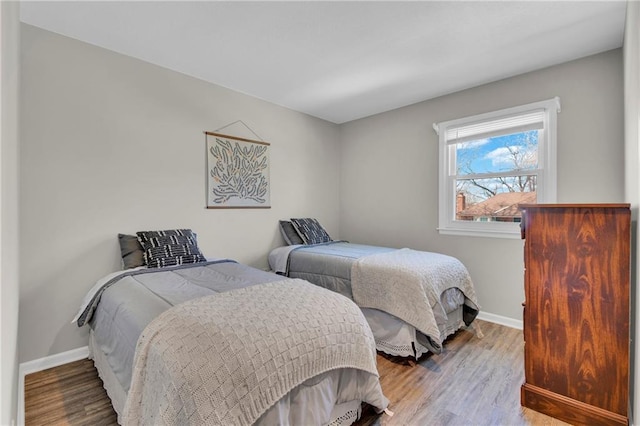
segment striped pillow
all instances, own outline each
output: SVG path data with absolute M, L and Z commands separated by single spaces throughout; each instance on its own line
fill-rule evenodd
M 136 234 L 141 245 L 144 250 L 145 262 L 149 268 L 159 268 L 178 265 L 202 262 L 206 260 L 198 248 L 195 234 L 189 229 L 176 229 L 178 230 L 150 231 L 137 232 Z
M 306 245 L 323 243 L 332 241 L 331 237 L 315 218 L 291 218 L 291 222 L 294 227 Z

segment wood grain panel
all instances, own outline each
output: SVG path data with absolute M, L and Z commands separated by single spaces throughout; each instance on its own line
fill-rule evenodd
M 524 206 L 523 234 L 526 239 L 525 248 L 525 366 L 526 386 L 546 390 L 576 402 L 607 411 L 626 418 L 628 410 L 629 362 L 629 294 L 630 214 L 628 206 L 539 206 Z M 543 405 L 539 396 L 523 395 L 523 403 L 530 407 L 537 401 L 536 406 L 554 407 L 548 401 L 550 395 L 545 395 Z M 555 413 L 571 409 L 565 406 L 562 410 L 550 408 Z M 583 412 L 584 408 L 576 408 L 575 413 Z

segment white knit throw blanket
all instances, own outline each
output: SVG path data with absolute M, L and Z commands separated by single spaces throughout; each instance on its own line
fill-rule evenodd
M 474 309 L 479 309 L 473 284 L 467 270 L 459 260 L 453 257 L 436 253 L 417 251 L 405 248 L 389 252 L 365 256 L 354 262 L 351 271 L 351 282 L 354 301 L 361 307 L 378 309 L 393 315 L 413 326 L 430 339 L 433 350 L 437 353 L 441 350 L 442 338 L 436 317 L 443 318 L 447 316 L 440 302 L 440 296 L 446 290 L 453 287 L 460 289 L 466 297 L 466 303 Z
M 353 368 L 363 370 L 377 376 L 375 341 L 359 308 L 345 297 L 298 279 L 287 279 L 192 300 L 171 308 L 152 321 L 143 332 L 137 344 L 132 382 L 124 410 L 124 425 L 178 425 L 195 424 L 248 425 L 253 423 L 275 403 L 295 387 L 317 375 L 337 368 Z

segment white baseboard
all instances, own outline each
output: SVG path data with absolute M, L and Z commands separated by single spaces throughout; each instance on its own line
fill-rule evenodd
M 18 419 L 17 426 L 23 426 L 25 421 L 24 402 L 24 393 L 25 375 L 37 372 L 72 362 L 88 358 L 89 354 L 88 346 L 83 347 L 57 354 L 19 364 L 18 401 Z
M 481 320 L 490 322 L 521 330 L 523 329 L 523 324 L 522 320 L 518 320 L 511 318 L 489 313 L 481 311 L 478 315 L 477 318 Z
M 88 358 L 89 352 L 88 346 L 83 347 L 37 359 L 19 364 L 19 371 L 23 377 L 28 374 L 41 371 L 50 368 L 58 366 L 75 361 Z

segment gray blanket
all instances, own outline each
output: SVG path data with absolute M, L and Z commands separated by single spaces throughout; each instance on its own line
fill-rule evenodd
M 189 264 L 165 268 L 147 268 L 126 270 L 119 273 L 114 273 L 107 280 L 99 281 L 90 292 L 81 309 L 74 321 L 80 327 L 91 322 L 94 313 L 101 300 L 103 293 L 113 285 L 125 279 L 130 278 L 134 281 L 139 280 L 147 280 L 148 276 L 162 276 L 164 280 L 175 281 L 176 277 L 180 276 L 185 277 L 193 273 L 194 268 L 204 267 L 237 262 L 227 259 Z M 220 274 L 216 268 L 212 267 L 209 272 L 209 276 L 216 275 L 220 278 L 225 278 L 225 273 Z M 216 292 L 223 291 L 234 288 L 233 286 L 227 288 L 223 285 L 221 289 L 209 288 Z M 253 282 L 246 282 L 245 285 L 256 284 Z M 211 282 L 220 282 L 220 279 Z M 205 288 L 208 286 L 200 286 L 199 287 Z M 223 279 L 222 282 L 229 281 Z M 204 280 L 199 280 L 202 284 Z M 198 275 L 202 272 L 196 272 Z M 141 277 L 145 274 L 147 277 Z
M 190 301 L 171 308 L 149 324 L 138 342 L 133 379 L 125 410 L 125 424 L 201 424 L 248 425 L 253 423 L 273 404 L 292 389 L 308 379 L 324 372 L 340 368 L 356 368 L 377 377 L 375 344 L 367 323 L 359 308 L 346 298 L 301 280 L 288 280 L 259 285 Z M 382 410 L 388 405 L 377 382 L 376 389 L 363 390 L 362 400 Z
M 83 320 L 88 322 L 94 331 L 95 336 L 113 371 L 125 392 L 129 389 L 136 342 L 144 329 L 152 320 L 173 306 L 195 298 L 213 295 L 239 288 L 280 280 L 280 276 L 227 260 L 193 264 L 180 267 L 126 271 L 114 275 L 109 279 L 100 280 L 87 298 L 78 316 L 78 325 Z
M 436 253 L 411 250 L 407 248 L 385 253 L 381 253 L 360 258 L 352 265 L 351 280 L 354 300 L 360 307 L 378 309 L 391 314 L 413 326 L 428 339 L 423 342 L 431 352 L 441 353 L 443 337 L 440 330 L 446 321 L 447 315 L 441 304 L 441 296 L 447 289 L 458 288 L 465 296 L 465 306 L 477 315 L 478 305 L 473 285 L 467 270 L 459 260 L 453 257 Z
M 161 269 L 143 269 L 135 271 L 121 271 L 101 279 L 88 294 L 76 317 L 76 321 L 82 317 L 91 325 L 97 344 L 96 349 L 101 352 L 124 392 L 128 393 L 132 379 L 133 362 L 136 343 L 146 326 L 157 317 L 174 306 L 197 298 L 201 298 L 275 281 L 281 281 L 283 277 L 231 261 L 225 260 Z M 325 373 L 318 377 L 331 377 L 335 384 L 348 377 L 350 383 L 359 383 L 353 386 L 338 386 L 338 395 L 323 393 L 321 402 L 318 398 L 312 401 L 298 399 L 300 406 L 289 405 L 294 403 L 293 395 L 289 401 L 285 398 L 268 410 L 258 423 L 274 424 L 281 423 L 280 418 L 303 418 L 315 415 L 319 419 L 328 418 L 327 407 L 331 405 L 334 397 L 336 403 L 361 399 L 364 391 L 370 396 L 369 400 L 376 399 L 372 391 L 379 387 L 378 378 L 364 371 L 345 368 Z M 306 381 L 291 393 L 299 396 L 311 385 Z M 372 405 L 382 408 L 388 403 L 380 393 L 378 402 Z M 118 420 L 123 421 L 121 409 Z
M 351 288 L 351 269 L 353 264 L 357 259 L 374 254 L 395 251 L 396 249 L 392 248 L 355 244 L 342 241 L 334 241 L 334 242 L 309 246 L 296 246 L 289 254 L 286 269 L 287 276 L 304 279 L 328 289 L 339 293 L 354 300 Z
M 309 246 L 295 246 L 282 254 L 287 254 L 286 272 L 290 277 L 301 278 L 349 297 L 361 307 L 378 309 L 394 316 L 413 326 L 419 331 L 416 335 L 420 343 L 435 353 L 440 353 L 443 338 L 442 331 L 446 329 L 447 315 L 451 310 L 451 306 L 446 306 L 447 296 L 459 290 L 464 294 L 463 319 L 466 325 L 471 324 L 479 312 L 475 291 L 467 270 L 461 262 L 455 258 L 437 253 L 355 244 L 344 242 L 333 242 Z M 403 285 L 402 274 L 389 270 L 396 266 L 401 267 L 407 262 L 414 262 L 405 268 L 407 274 L 421 280 L 421 284 Z M 375 264 L 377 259 L 392 259 L 382 271 Z M 361 272 L 357 283 L 353 280 L 356 267 Z M 381 274 L 386 270 L 390 275 L 381 280 Z M 359 294 L 353 286 L 358 286 Z M 270 261 L 276 257 L 270 255 Z

